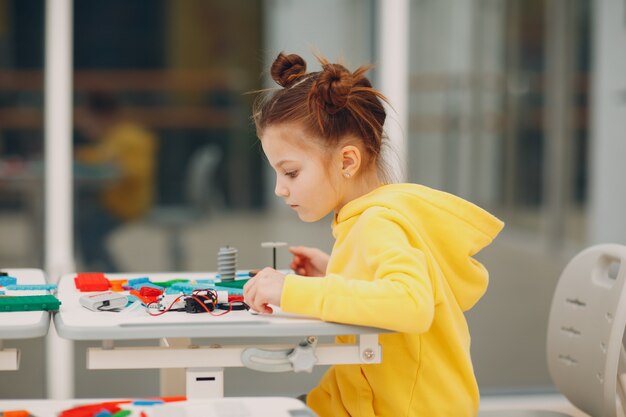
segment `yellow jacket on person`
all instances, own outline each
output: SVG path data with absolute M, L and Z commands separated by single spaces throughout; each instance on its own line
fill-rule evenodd
M 119 172 L 119 177 L 104 186 L 101 196 L 101 203 L 106 210 L 113 215 L 123 220 L 129 220 L 141 217 L 149 210 L 153 202 L 154 186 L 155 177 L 156 139 L 152 133 L 138 125 L 130 122 L 122 122 L 109 129 L 97 144 L 78 150 L 76 156 L 79 161 L 89 164 L 114 164 Z
M 281 310 L 316 317 L 326 321 L 377 327 L 396 331 L 379 336 L 383 356 L 381 364 L 363 365 L 338 365 L 331 367 L 307 398 L 308 405 L 322 417 L 401 417 L 476 416 L 478 407 L 479 394 L 470 356 L 470 336 L 464 313 L 476 303 L 487 289 L 488 273 L 472 256 L 490 243 L 504 226 L 502 222 L 479 207 L 453 195 L 415 184 L 392 184 L 383 186 L 345 205 L 336 216 L 332 227 L 335 241 L 325 277 L 319 278 L 287 274 L 281 299 Z M 354 336 L 341 336 L 339 342 L 354 343 Z

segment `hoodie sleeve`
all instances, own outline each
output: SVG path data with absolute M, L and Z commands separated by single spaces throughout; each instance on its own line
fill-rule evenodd
M 350 239 L 354 244 L 344 248 L 344 252 L 333 253 L 333 256 L 357 257 L 359 276 L 346 277 L 340 274 L 330 274 L 320 279 L 291 275 L 286 276 L 281 303 L 282 310 L 312 316 L 328 321 L 377 327 L 407 333 L 419 333 L 427 331 L 432 323 L 434 312 L 434 294 L 428 266 L 423 252 L 411 245 L 407 232 L 390 210 L 380 208 L 366 211 L 354 226 Z

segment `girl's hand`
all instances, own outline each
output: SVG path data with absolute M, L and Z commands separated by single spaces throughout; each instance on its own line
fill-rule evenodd
M 289 247 L 289 250 L 294 255 L 290 266 L 298 275 L 309 276 L 325 276 L 327 267 L 329 260 L 329 255 L 319 249 L 315 248 L 300 246 Z
M 273 311 L 269 304 L 280 306 L 280 302 L 284 283 L 285 275 L 272 268 L 268 267 L 258 272 L 254 277 L 250 278 L 243 288 L 244 294 L 244 302 L 249 305 L 251 309 L 263 313 L 272 313 Z

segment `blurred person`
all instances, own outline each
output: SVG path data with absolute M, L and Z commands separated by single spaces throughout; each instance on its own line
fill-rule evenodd
M 77 148 L 75 155 L 76 161 L 87 166 L 98 167 L 110 166 L 115 168 L 116 175 L 95 191 L 82 190 L 78 197 L 76 230 L 85 269 L 93 271 L 114 272 L 118 271 L 118 267 L 108 246 L 107 241 L 112 232 L 125 223 L 142 218 L 153 205 L 157 140 L 152 132 L 125 117 L 115 96 L 102 92 L 92 92 L 86 95 L 83 111 L 78 121 L 78 127 L 89 143 Z
M 368 67 L 361 67 L 354 72 L 321 58 L 322 71 L 307 73 L 305 60 L 295 54 L 287 55 L 280 53 L 271 67 L 271 76 L 282 88 L 271 90 L 258 101 L 253 114 L 262 148 L 276 175 L 275 194 L 291 207 L 304 222 L 315 222 L 334 212 L 332 231 L 335 243 L 330 256 L 317 248 L 291 247 L 293 273 L 285 274 L 267 266 L 244 285 L 244 299 L 253 310 L 271 315 L 277 305 L 285 312 L 302 314 L 326 321 L 387 329 L 392 332 L 379 335 L 383 358 L 380 364 L 334 365 L 326 372 L 318 386 L 308 393 L 307 404 L 320 417 L 389 416 L 399 417 L 476 416 L 478 408 L 479 393 L 470 355 L 470 335 L 464 314 L 486 293 L 488 272 L 473 256 L 492 241 L 504 226 L 502 222 L 481 208 L 454 195 L 417 184 L 392 184 L 380 159 L 385 118 L 384 98 L 364 75 Z M 354 343 L 354 336 L 339 336 L 338 343 Z

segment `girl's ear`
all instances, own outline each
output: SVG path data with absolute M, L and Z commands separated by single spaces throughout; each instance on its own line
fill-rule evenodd
M 357 146 L 351 145 L 345 145 L 341 150 L 342 171 L 342 175 L 347 178 L 353 177 L 358 171 L 362 162 L 361 157 L 361 152 Z

